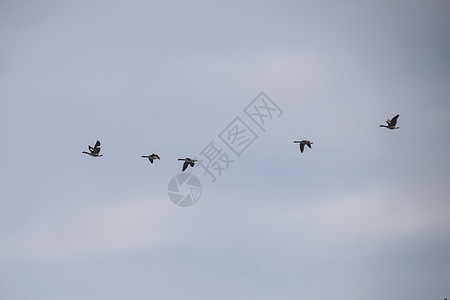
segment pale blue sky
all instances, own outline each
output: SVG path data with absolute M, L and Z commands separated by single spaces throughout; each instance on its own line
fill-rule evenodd
M 0 1 L 0 162 L 0 299 L 48 300 L 109 299 L 400 299 L 440 299 L 450 296 L 450 155 L 450 71 L 450 3 L 446 1 L 224 1 L 7 1 Z M 227 126 L 263 90 L 284 111 L 213 185 L 203 178 L 200 167 L 188 169 L 202 180 L 204 189 L 200 202 L 189 208 L 178 208 L 167 198 L 167 183 L 181 168 L 180 157 L 195 156 Z M 101 140 L 103 157 L 95 159 L 81 153 L 97 139 Z M 377 127 L 399 112 L 399 130 L 393 131 Z M 314 147 L 301 154 L 293 140 L 312 139 Z M 156 152 L 162 158 L 153 165 L 139 156 Z

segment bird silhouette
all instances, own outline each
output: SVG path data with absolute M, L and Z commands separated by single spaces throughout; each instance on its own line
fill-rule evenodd
M 153 160 L 156 159 L 160 160 L 160 157 L 156 154 L 152 153 L 154 154 L 148 155 L 147 156 L 145 155 L 140 156 L 143 158 L 148 158 L 151 164 L 153 164 Z
M 312 142 L 308 140 L 303 140 L 299 141 L 294 141 L 294 143 L 299 143 L 300 145 L 300 150 L 302 154 L 304 150 L 304 148 L 305 144 L 306 145 L 310 148 L 313 143 L 314 142 Z
M 87 154 L 93 157 L 100 157 L 104 155 L 100 154 L 99 155 L 100 149 L 100 141 L 97 140 L 93 148 L 89 144 L 88 148 L 90 152 L 83 151 L 82 153 Z
M 400 128 L 396 126 L 397 120 L 399 116 L 399 114 L 398 114 L 390 120 L 389 119 L 385 122 L 389 125 L 385 126 L 387 125 L 379 125 L 379 127 L 384 127 L 392 130 L 394 129 L 398 129 Z
M 195 163 L 197 160 L 190 158 L 181 158 L 177 160 L 181 160 L 184 161 L 183 168 L 182 167 L 182 172 L 184 172 L 189 165 L 192 167 L 194 167 Z

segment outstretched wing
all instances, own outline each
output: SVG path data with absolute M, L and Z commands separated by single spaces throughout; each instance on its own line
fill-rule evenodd
M 88 146 L 89 151 L 92 152 L 94 151 L 94 148 L 90 146 Z
M 183 166 L 182 171 L 185 171 L 189 164 L 188 162 L 184 162 Z
M 300 143 L 300 150 L 302 154 L 304 150 L 304 143 Z
M 151 164 L 153 164 L 153 159 L 151 158 L 149 158 Z
M 97 140 L 95 145 L 93 149 L 90 151 L 97 154 L 100 152 L 100 142 Z
M 399 116 L 399 114 L 398 114 L 394 117 L 393 117 L 390 123 L 390 125 L 395 126 L 396 126 L 397 120 Z
M 193 167 L 194 167 L 195 163 L 190 163 L 190 166 Z
M 311 150 L 311 144 L 312 143 L 308 142 L 306 144 Z
M 95 147 L 94 149 L 93 147 L 92 153 L 98 154 L 100 151 L 100 147 Z

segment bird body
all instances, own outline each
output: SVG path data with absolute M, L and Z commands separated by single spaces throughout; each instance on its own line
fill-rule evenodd
M 384 127 L 392 130 L 396 129 L 400 129 L 398 128 L 400 127 L 396 126 L 397 120 L 399 116 L 399 114 L 396 115 L 396 116 L 391 119 L 389 119 L 385 122 L 389 125 L 385 126 L 387 125 L 379 125 L 379 127 Z
M 100 154 L 99 153 L 101 148 L 100 147 L 100 141 L 97 140 L 93 148 L 89 144 L 88 148 L 90 152 L 83 151 L 82 153 L 87 154 L 93 157 L 100 157 L 104 155 Z
M 294 141 L 294 143 L 299 143 L 301 153 L 303 153 L 304 149 L 304 146 L 307 145 L 311 150 L 311 145 L 314 143 L 308 140 L 302 140 L 300 141 Z
M 182 167 L 182 172 L 184 172 L 189 165 L 192 167 L 194 167 L 196 161 L 197 161 L 196 159 L 188 158 L 181 158 L 177 160 L 181 160 L 184 161 L 183 168 Z
M 147 155 L 140 156 L 143 158 L 148 158 L 151 164 L 153 164 L 153 160 L 156 159 L 160 160 L 160 157 L 156 154 L 152 153 L 154 154 L 149 155 L 145 156 Z

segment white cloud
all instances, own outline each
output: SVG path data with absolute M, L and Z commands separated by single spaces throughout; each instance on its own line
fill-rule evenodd
M 2 237 L 1 243 L 2 245 L 0 258 L 4 261 L 17 260 L 50 259 L 63 259 L 67 257 L 111 253 L 142 247 L 154 247 L 168 242 L 170 238 L 164 218 L 168 212 L 164 207 L 156 207 L 147 200 L 130 200 L 125 202 L 109 204 L 105 203 L 81 207 L 72 211 L 67 209 L 56 214 L 52 213 L 43 215 L 43 217 L 12 236 Z
M 372 245 L 377 243 L 388 245 L 400 240 L 414 238 L 420 240 L 427 236 L 444 237 L 449 236 L 443 229 L 450 226 L 450 222 L 447 217 L 448 205 L 444 203 L 436 204 L 436 198 L 432 202 L 411 192 L 406 194 L 394 193 L 390 190 L 372 187 L 362 191 L 334 197 L 329 195 L 322 198 L 318 198 L 303 205 L 299 205 L 295 208 L 290 207 L 289 210 L 281 210 L 274 213 L 274 221 L 281 226 L 290 226 L 296 228 L 302 228 L 312 240 L 324 246 L 343 247 L 368 244 Z

